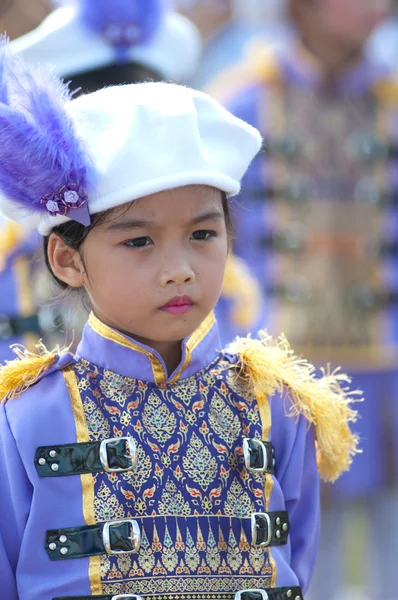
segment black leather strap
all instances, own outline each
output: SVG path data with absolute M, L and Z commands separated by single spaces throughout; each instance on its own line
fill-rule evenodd
M 263 141 L 263 144 L 259 154 L 263 154 L 264 153 L 269 156 L 275 156 L 293 159 L 297 158 L 302 155 L 304 150 L 298 139 L 290 135 L 283 138 L 270 138 Z
M 262 202 L 266 201 L 290 203 L 294 205 L 307 200 L 311 197 L 311 186 L 302 178 L 297 178 L 294 180 L 290 181 L 286 187 L 270 186 L 266 187 L 260 187 L 245 189 L 245 198 L 248 198 Z
M 50 559 L 54 561 L 59 560 L 72 559 L 103 554 L 109 554 L 130 553 L 138 551 L 141 543 L 140 528 L 136 520 L 121 520 L 119 521 L 103 522 L 95 525 L 69 528 L 66 529 L 50 530 L 46 532 L 46 537 L 45 548 Z
M 37 315 L 8 317 L 9 316 L 0 315 L 0 339 L 7 339 L 11 337 L 28 333 L 33 333 L 40 336 L 42 332 L 40 327 L 39 320 Z
M 130 594 L 121 597 L 125 600 L 187 600 L 192 598 L 206 600 L 234 600 L 236 596 L 235 592 L 216 593 L 208 592 L 203 593 L 195 592 L 195 594 L 181 594 L 139 595 Z M 300 587 L 295 586 L 293 587 L 267 588 L 265 591 L 269 600 L 305 600 Z M 53 598 L 53 600 L 118 600 L 119 596 L 116 594 L 114 595 L 75 596 L 66 596 Z M 242 594 L 241 600 L 262 600 L 262 595 L 253 591 Z
M 103 554 L 113 554 L 131 552 L 138 552 L 140 544 L 142 529 L 146 527 L 146 535 L 150 540 L 154 531 L 147 529 L 153 526 L 155 521 L 139 518 L 104 522 L 93 525 L 46 531 L 45 546 L 50 560 L 61 560 L 79 558 Z M 254 513 L 250 519 L 235 519 L 244 527 L 247 538 L 256 547 L 277 546 L 286 544 L 290 528 L 288 514 L 285 510 L 280 512 Z
M 124 471 L 133 469 L 136 465 L 136 448 L 132 438 L 121 437 L 97 442 L 81 443 L 41 447 L 37 449 L 34 461 L 39 477 L 53 477 L 109 471 Z
M 287 511 L 280 511 L 278 512 L 258 513 L 252 514 L 252 533 L 253 545 L 258 546 L 275 546 L 286 545 L 290 529 L 289 517 Z
M 274 474 L 275 470 L 275 453 L 273 445 L 268 441 L 263 441 L 256 438 L 245 438 L 243 442 L 243 450 L 246 467 L 249 471 L 256 472 L 264 472 L 270 474 Z
M 398 157 L 398 144 L 394 141 L 385 140 L 370 136 L 360 135 L 358 136 L 354 136 L 349 140 L 348 149 L 349 155 L 358 161 L 371 162 L 390 159 L 395 161 Z

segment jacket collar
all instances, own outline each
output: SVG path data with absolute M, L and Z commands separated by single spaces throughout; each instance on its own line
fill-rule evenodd
M 321 64 L 315 56 L 296 38 L 288 47 L 278 51 L 282 69 L 287 79 L 291 80 L 304 87 L 316 88 L 321 87 L 325 84 L 325 73 Z M 379 81 L 389 76 L 388 68 L 384 65 L 368 57 L 364 56 L 357 64 L 343 72 L 336 79 L 334 83 L 336 91 L 343 95 L 354 95 L 362 92 L 370 88 Z
M 83 358 L 100 367 L 128 377 L 158 384 L 172 383 L 191 376 L 198 372 L 214 360 L 221 348 L 217 325 L 213 312 L 206 318 L 196 331 L 182 341 L 182 358 L 180 363 L 173 373 L 168 374 L 164 361 L 156 351 L 115 330 L 101 322 L 92 312 L 83 330 L 82 339 L 77 349 L 76 360 Z

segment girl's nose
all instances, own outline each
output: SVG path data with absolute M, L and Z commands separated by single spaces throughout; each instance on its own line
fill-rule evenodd
M 168 264 L 161 275 L 161 285 L 164 286 L 170 285 L 172 284 L 178 286 L 184 284 L 190 284 L 194 282 L 195 278 L 195 274 L 192 268 L 184 261 L 174 265 Z

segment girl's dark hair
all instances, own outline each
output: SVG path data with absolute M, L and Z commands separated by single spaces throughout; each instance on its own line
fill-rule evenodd
M 78 91 L 73 96 L 77 97 L 82 94 L 94 92 L 105 87 L 123 84 L 139 83 L 147 81 L 161 81 L 161 75 L 138 63 L 129 63 L 124 65 L 115 64 L 96 69 L 79 74 L 73 75 L 67 78 L 69 82 L 69 89 Z
M 55 234 L 68 246 L 75 250 L 80 251 L 81 248 L 90 231 L 105 221 L 111 214 L 114 209 L 109 210 L 92 216 L 92 223 L 88 227 L 74 221 L 69 221 L 59 226 L 53 228 L 51 233 Z M 230 247 L 234 233 L 234 229 L 231 217 L 227 195 L 222 192 L 222 203 L 226 226 L 228 239 L 228 244 Z M 44 258 L 46 266 L 53 280 L 64 290 L 69 290 L 68 284 L 61 280 L 53 273 L 48 257 L 48 250 L 49 236 L 44 236 Z

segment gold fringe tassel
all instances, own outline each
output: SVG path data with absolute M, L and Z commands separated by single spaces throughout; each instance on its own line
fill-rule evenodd
M 241 358 L 242 371 L 259 403 L 276 392 L 283 394 L 291 401 L 292 407 L 287 416 L 296 417 L 302 415 L 315 426 L 317 445 L 317 456 L 319 472 L 324 481 L 334 481 L 345 471 L 349 469 L 354 455 L 358 452 L 358 438 L 350 429 L 350 423 L 355 422 L 357 418 L 357 412 L 351 406 L 352 402 L 362 400 L 360 392 L 350 391 L 348 385 L 351 381 L 349 377 L 338 371 L 322 370 L 324 376 L 316 378 L 314 367 L 304 359 L 295 356 L 283 334 L 276 341 L 263 330 L 259 339 L 239 338 L 228 347 L 228 351 L 238 354 Z
M 247 46 L 244 57 L 234 65 L 226 70 L 220 75 L 210 82 L 205 91 L 211 96 L 223 104 L 227 104 L 234 96 L 245 88 L 258 84 L 265 83 L 272 85 L 282 85 L 282 75 L 273 47 L 260 38 L 254 38 Z
M 57 357 L 58 351 L 51 352 L 47 350 L 43 343 L 39 342 L 36 346 L 38 352 L 34 354 L 21 345 L 15 345 L 11 347 L 18 358 L 7 362 L 0 367 L 0 403 L 17 397 L 23 392 L 39 380 L 43 373 L 49 369 Z
M 227 262 L 224 278 L 222 292 L 225 297 L 231 299 L 233 304 L 231 317 L 234 323 L 245 329 L 249 329 L 255 325 L 259 317 L 261 305 L 261 295 L 259 286 L 256 280 L 249 270 L 245 262 L 241 259 L 234 255 L 230 255 Z
M 0 273 L 4 270 L 8 256 L 13 252 L 16 247 L 22 240 L 26 234 L 25 234 L 24 230 L 20 225 L 13 221 L 9 220 L 5 224 L 0 233 Z
M 373 87 L 373 91 L 378 101 L 390 106 L 391 107 L 396 107 L 398 104 L 398 83 L 397 79 L 378 80 Z

